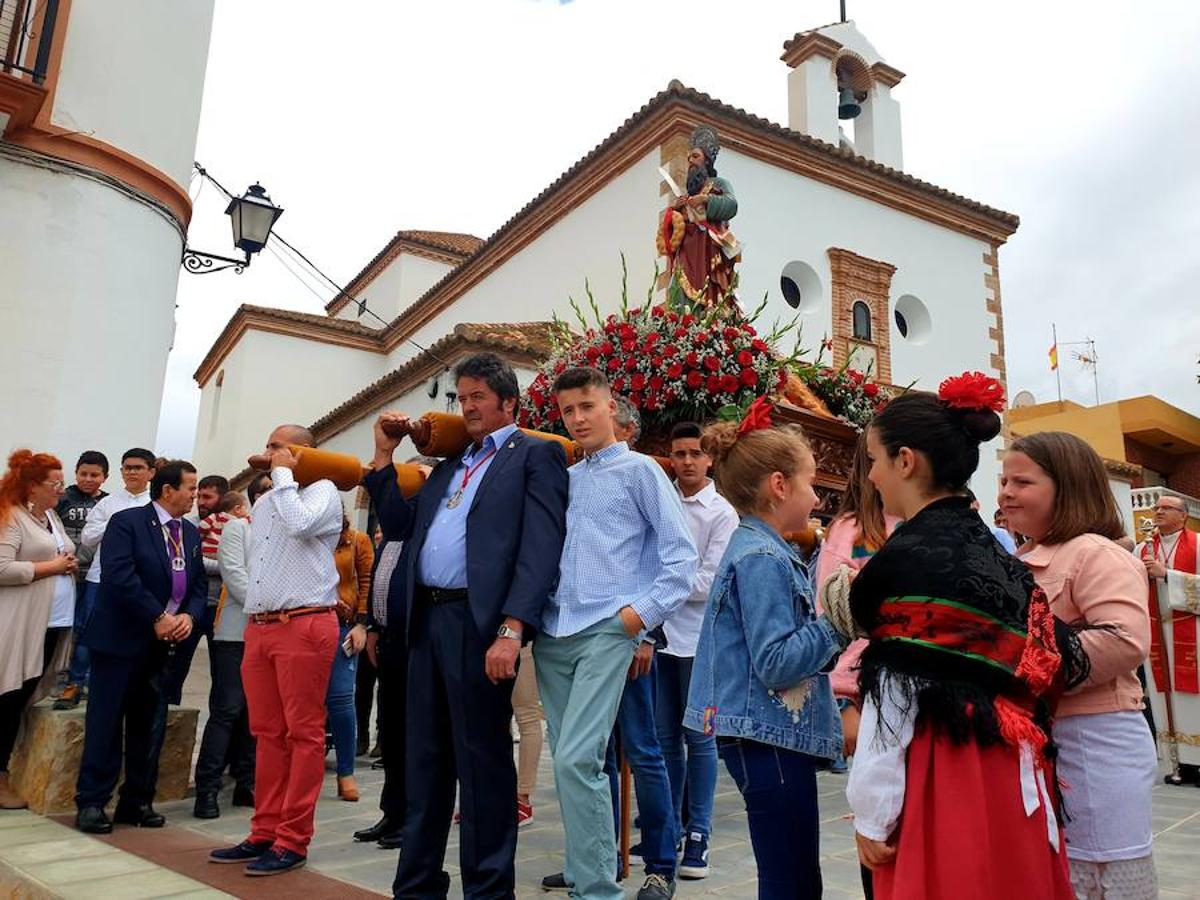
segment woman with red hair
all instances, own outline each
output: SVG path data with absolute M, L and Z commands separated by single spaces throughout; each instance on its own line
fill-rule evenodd
M 8 765 L 25 707 L 35 694 L 45 672 L 56 670 L 48 665 L 57 646 L 63 663 L 69 642 L 59 640 L 73 622 L 60 620 L 73 609 L 73 576 L 77 566 L 73 545 L 54 509 L 65 488 L 61 461 L 49 454 L 18 450 L 9 457 L 8 468 L 0 480 L 0 809 L 19 809 L 27 805 L 9 784 Z

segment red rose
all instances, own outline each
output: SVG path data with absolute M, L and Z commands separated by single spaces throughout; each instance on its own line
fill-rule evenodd
M 625 362 L 624 367 L 627 372 L 632 372 L 638 367 L 638 361 L 637 357 L 631 357 L 627 358 Z
M 619 358 L 613 357 L 608 360 L 607 367 L 608 371 L 615 371 L 619 369 L 621 364 Z
M 530 398 L 534 405 L 540 407 L 544 405 L 545 401 L 545 397 L 541 392 L 535 391 L 530 391 Z
M 636 408 L 641 408 L 643 404 L 643 399 L 640 393 L 635 392 L 628 395 L 628 398 L 631 404 Z
M 720 391 L 721 387 L 721 380 L 719 376 L 713 375 L 709 375 L 706 381 L 706 388 L 708 392 L 714 394 Z
M 695 323 L 696 319 L 694 315 L 689 313 L 684 316 L 682 320 L 682 326 L 688 327 Z
M 705 357 L 703 364 L 705 368 L 712 372 L 717 372 L 720 368 L 720 361 L 717 356 L 710 355 Z
M 660 338 L 662 336 L 657 332 L 650 332 L 645 339 L 645 346 L 648 348 L 652 347 Z
M 635 318 L 641 314 L 641 310 L 640 307 L 636 307 L 628 310 L 627 317 L 631 319 Z
M 630 381 L 630 386 L 633 391 L 638 392 L 642 391 L 645 387 L 646 379 L 644 375 L 640 372 L 633 375 Z
M 585 355 L 588 361 L 594 363 L 600 355 L 600 350 L 596 347 L 593 346 L 586 348 Z
M 678 347 L 673 344 L 669 344 L 663 347 L 662 355 L 667 358 L 674 357 L 678 354 Z
M 614 344 L 608 341 L 604 341 L 600 346 L 598 351 L 605 356 L 611 356 L 614 351 Z
M 679 363 L 672 363 L 667 370 L 667 377 L 673 379 L 677 379 L 682 376 L 683 370 L 683 365 Z
M 566 361 L 560 360 L 555 366 L 554 370 L 556 374 L 560 374 L 565 371 L 567 366 Z
M 652 307 L 651 314 L 653 318 L 663 318 L 666 313 L 665 307 L 661 305 L 654 307 Z
M 668 388 L 663 395 L 663 403 L 669 405 L 675 402 L 678 397 L 678 395 L 674 389 Z
M 622 324 L 619 329 L 619 335 L 622 340 L 631 340 L 636 339 L 637 333 L 635 328 L 628 324 Z
M 879 388 L 877 384 L 873 382 L 870 382 L 864 385 L 864 392 L 868 398 L 876 398 L 879 393 Z
M 756 330 L 749 322 L 745 322 L 740 325 L 742 331 L 752 336 L 756 335 Z
M 625 387 L 625 381 L 624 377 L 618 377 L 612 382 L 611 387 L 614 392 L 619 393 L 623 391 Z
M 854 369 L 849 369 L 847 372 L 851 381 L 857 385 L 863 383 L 864 377 L 862 373 Z
M 726 326 L 722 333 L 727 340 L 734 340 L 740 336 L 740 332 L 738 328 L 731 326 Z
M 549 411 L 548 416 L 549 421 L 553 422 L 558 421 L 561 417 L 561 412 L 557 406 L 553 406 Z
M 753 354 L 748 350 L 743 350 L 738 353 L 736 358 L 739 365 L 744 368 L 752 366 L 754 361 Z
M 673 336 L 677 339 L 681 339 L 686 337 L 688 332 L 686 327 L 678 327 L 673 331 Z
M 644 409 L 651 411 L 657 410 L 659 406 L 659 401 L 657 395 L 653 393 L 649 393 L 644 400 Z
M 688 366 L 692 368 L 699 368 L 699 359 L 698 354 L 694 351 L 689 351 L 685 357 L 685 361 Z
M 720 382 L 721 390 L 727 393 L 735 393 L 738 389 L 739 384 L 738 380 L 735 376 L 728 374 L 721 376 Z
M 621 347 L 624 352 L 629 353 L 633 352 L 637 346 L 635 341 L 631 339 L 627 339 L 622 341 Z
M 769 352 L 769 347 L 766 342 L 756 337 L 751 343 L 751 347 L 755 350 L 761 352 Z
M 603 325 L 603 331 L 607 334 L 613 334 L 617 331 L 618 327 L 617 323 L 611 319 Z
M 680 316 L 676 313 L 670 310 L 667 314 L 667 321 L 672 324 L 678 323 L 680 320 Z
M 656 369 L 660 367 L 663 361 L 662 356 L 653 356 L 651 362 L 652 368 Z
M 742 370 L 740 377 L 741 384 L 748 387 L 753 387 L 757 385 L 758 381 L 758 375 L 754 369 L 750 368 L 747 368 Z
M 693 370 L 688 373 L 686 381 L 687 387 L 694 390 L 700 388 L 703 382 L 703 377 L 700 372 L 696 370 Z
M 649 384 L 652 392 L 659 392 L 664 386 L 664 379 L 660 376 L 656 375 L 649 378 Z

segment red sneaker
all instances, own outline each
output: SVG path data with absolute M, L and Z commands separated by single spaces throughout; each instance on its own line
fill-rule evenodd
M 531 805 L 518 800 L 517 803 L 517 810 L 518 828 L 523 827 L 533 822 L 534 816 L 533 809 Z

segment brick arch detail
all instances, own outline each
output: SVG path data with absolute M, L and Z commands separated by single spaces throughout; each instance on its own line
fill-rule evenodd
M 872 380 L 891 384 L 889 299 L 891 279 L 897 268 L 892 264 L 868 258 L 842 248 L 828 248 L 831 276 L 830 282 L 833 318 L 832 351 L 834 367 L 839 367 L 845 364 L 850 355 L 853 338 L 853 308 L 856 301 L 865 301 L 871 312 L 872 340 L 868 342 L 853 341 L 875 347 L 877 366 L 871 374 Z

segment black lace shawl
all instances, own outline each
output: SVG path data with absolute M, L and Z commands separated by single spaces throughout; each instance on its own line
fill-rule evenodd
M 930 504 L 896 530 L 879 552 L 864 566 L 853 583 L 850 601 L 855 620 L 869 634 L 883 627 L 880 606 L 901 597 L 935 598 L 968 615 L 976 612 L 1003 625 L 999 630 L 1027 634 L 1029 605 L 1036 584 L 1030 571 L 1020 560 L 1003 549 L 966 497 L 948 497 Z M 905 701 L 918 703 L 918 714 L 946 731 L 956 741 L 976 740 L 983 746 L 1001 741 L 994 704 L 1000 694 L 1033 711 L 1035 720 L 1049 736 L 1049 709 L 1045 697 L 1034 697 L 1011 669 L 988 662 L 987 630 L 982 628 L 973 653 L 956 653 L 915 641 L 872 639 L 861 657 L 860 690 L 880 702 L 880 674 L 886 669 Z M 1056 624 L 1055 635 L 1066 662 L 1060 669 L 1059 683 L 1082 681 L 1086 675 L 1086 659 L 1073 632 Z

